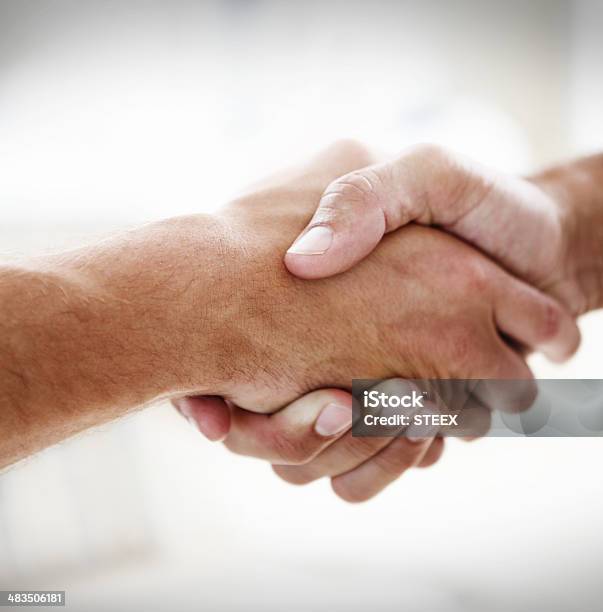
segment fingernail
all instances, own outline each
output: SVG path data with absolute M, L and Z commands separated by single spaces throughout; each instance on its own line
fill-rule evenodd
M 344 406 L 332 403 L 327 405 L 320 414 L 315 424 L 314 428 L 317 434 L 326 437 L 331 437 L 351 427 L 352 423 L 352 410 L 350 406 Z
M 307 255 L 316 255 L 323 254 L 330 248 L 333 238 L 333 232 L 331 228 L 327 226 L 319 225 L 311 228 L 304 234 L 289 248 L 288 253 Z

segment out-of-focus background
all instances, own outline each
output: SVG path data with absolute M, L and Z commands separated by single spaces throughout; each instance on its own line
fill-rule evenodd
M 603 130 L 603 6 L 602 2 L 545 0 L 490 2 L 476 0 L 395 2 L 236 0 L 185 2 L 1 0 L 0 5 L 0 250 L 9 253 L 37 253 L 73 245 L 119 228 L 170 215 L 211 210 L 249 182 L 305 156 L 338 137 L 356 137 L 389 152 L 423 140 L 442 142 L 507 171 L 524 172 L 601 146 Z M 50 449 L 0 476 L 0 588 L 67 589 L 68 607 L 76 611 L 137 610 L 413 610 L 446 611 L 601 610 L 603 549 L 603 442 L 599 439 L 487 439 L 470 445 L 451 440 L 442 462 L 430 470 L 410 472 L 377 499 L 362 506 L 347 506 L 331 493 L 327 481 L 297 489 L 278 480 L 264 463 L 234 456 L 204 440 L 164 404 Z M 556 369 L 537 358 L 533 363 L 539 376 L 603 378 L 600 343 L 603 327 L 599 314 L 583 320 L 584 345 L 573 363 Z

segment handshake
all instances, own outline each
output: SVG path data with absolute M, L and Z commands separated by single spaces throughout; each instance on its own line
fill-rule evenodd
M 595 155 L 526 179 L 498 174 L 435 146 L 414 147 L 393 160 L 378 163 L 363 146 L 345 141 L 329 148 L 305 166 L 277 175 L 213 215 L 198 215 L 150 224 L 92 246 L 46 258 L 8 264 L 0 268 L 0 387 L 3 392 L 0 426 L 6 433 L 0 449 L 0 465 L 6 465 L 77 432 L 159 399 L 168 399 L 211 440 L 222 440 L 231 451 L 268 460 L 283 479 L 300 484 L 328 476 L 336 493 L 349 502 L 371 498 L 409 468 L 431 466 L 442 455 L 443 439 L 437 434 L 352 438 L 351 379 L 531 379 L 525 355 L 538 350 L 554 360 L 568 359 L 580 343 L 575 317 L 601 306 L 603 274 L 603 157 Z M 488 430 L 490 413 L 484 405 L 469 408 L 482 433 Z

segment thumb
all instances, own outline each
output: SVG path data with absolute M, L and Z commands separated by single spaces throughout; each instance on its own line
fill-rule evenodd
M 311 279 L 328 277 L 347 270 L 367 256 L 377 245 L 385 233 L 390 232 L 412 221 L 424 224 L 450 225 L 457 221 L 478 204 L 490 188 L 490 179 L 478 167 L 436 145 L 422 145 L 414 147 L 392 161 L 371 166 L 347 174 L 331 183 L 326 190 L 311 221 L 287 252 L 284 262 L 291 273 L 301 278 Z
M 381 168 L 373 167 L 348 174 L 331 183 L 322 196 L 312 220 L 285 254 L 285 265 L 292 274 L 305 279 L 325 278 L 347 270 L 372 252 L 388 229 L 382 206 L 383 197 L 381 185 L 371 181 L 365 176 L 376 174 Z

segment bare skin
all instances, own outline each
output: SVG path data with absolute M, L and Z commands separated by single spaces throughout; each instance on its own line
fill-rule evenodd
M 394 445 L 391 438 L 364 440 L 353 439 L 349 431 L 351 424 L 351 408 L 343 435 L 339 432 L 327 443 L 319 437 L 313 424 L 334 400 L 341 406 L 347 405 L 343 391 L 326 390 L 311 394 L 278 412 L 274 417 L 261 417 L 240 409 L 217 398 L 180 398 L 176 405 L 212 440 L 226 439 L 226 446 L 235 452 L 258 457 L 271 461 L 280 476 L 292 483 L 301 484 L 326 476 L 330 477 L 337 494 L 349 501 L 362 501 L 373 496 L 411 467 L 430 465 L 441 455 L 444 440 L 437 438 L 417 445 L 406 439 L 397 440 Z M 336 159 L 355 168 L 373 161 L 368 151 L 355 143 L 344 143 L 327 155 L 327 160 Z M 267 201 L 251 195 L 237 205 L 241 207 L 260 205 L 262 214 L 270 216 L 272 209 L 267 210 Z M 570 324 L 566 329 L 572 344 L 564 350 L 570 354 L 578 340 Z M 283 209 L 291 198 L 278 198 L 271 206 Z M 482 425 L 487 429 L 489 415 L 476 415 Z M 277 178 L 280 183 L 295 180 L 295 175 Z M 316 166 L 324 171 L 328 166 L 323 158 Z M 429 255 L 422 252 L 416 258 L 429 262 Z M 303 402 L 305 418 L 300 420 L 299 404 Z M 557 342 L 559 334 L 552 334 L 548 339 Z M 305 205 L 301 200 L 295 199 L 297 207 Z M 436 264 L 431 267 L 437 269 L 440 262 L 430 262 Z M 546 342 L 533 344 L 546 347 Z M 329 180 L 327 172 L 321 180 Z M 254 209 L 250 214 L 258 214 Z M 347 404 L 351 401 L 348 395 Z
M 603 155 L 595 155 L 557 166 L 526 179 L 496 173 L 442 148 L 427 145 L 410 149 L 392 162 L 376 164 L 374 160 L 366 167 L 339 177 L 325 190 L 315 215 L 300 237 L 314 227 L 320 227 L 318 238 L 304 248 L 296 241 L 284 259 L 291 272 L 303 278 L 327 277 L 347 269 L 365 256 L 383 235 L 410 221 L 439 227 L 472 243 L 515 273 L 560 299 L 575 316 L 602 307 L 603 296 Z M 343 497 L 353 501 L 368 499 L 414 464 L 405 458 L 405 448 L 395 453 L 388 451 L 384 461 L 379 454 L 333 480 L 334 489 Z M 328 474 L 322 454 L 300 466 L 275 466 L 277 473 L 289 482 L 304 483 Z M 540 348 L 555 360 L 561 358 L 554 342 Z M 220 411 L 214 403 L 214 417 Z
M 372 251 L 384 235 L 411 222 L 438 227 L 473 244 L 521 278 L 561 300 L 574 316 L 601 307 L 603 300 L 603 153 L 554 167 L 526 179 L 496 172 L 452 152 L 433 145 L 422 145 L 408 150 L 392 161 L 370 165 L 339 177 L 328 186 L 312 219 L 302 234 L 306 236 L 311 228 L 319 227 L 322 234 L 322 249 L 305 249 L 300 239 L 289 250 L 284 262 L 291 272 L 302 278 L 323 278 L 350 268 Z
M 233 203 L 216 216 L 199 215 L 151 224 L 92 246 L 51 257 L 4 265 L 0 272 L 0 302 L 3 315 L 0 342 L 1 431 L 0 465 L 6 465 L 82 430 L 158 400 L 199 394 L 223 396 L 245 409 L 270 413 L 312 389 L 335 386 L 346 389 L 357 375 L 380 378 L 392 376 L 530 377 L 524 362 L 500 337 L 500 329 L 523 345 L 536 346 L 560 335 L 573 338 L 565 349 L 571 353 L 578 339 L 570 318 L 557 303 L 506 274 L 480 254 L 441 232 L 416 227 L 389 237 L 362 265 L 335 278 L 309 284 L 290 275 L 280 263 L 286 248 L 308 220 L 325 186 L 340 173 L 336 163 L 327 168 L 324 160 L 276 181 Z

